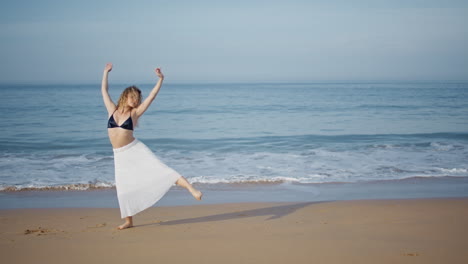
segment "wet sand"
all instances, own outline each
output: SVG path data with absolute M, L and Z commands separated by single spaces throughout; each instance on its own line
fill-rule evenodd
M 134 227 L 122 231 L 115 228 L 123 222 L 118 208 L 88 208 L 6 209 L 0 210 L 0 253 L 4 263 L 129 263 L 228 263 L 468 263 L 468 228 L 468 198 L 439 198 L 429 199 L 327 201 L 291 203 L 237 203 L 160 207 L 152 207 L 134 216 Z
M 167 206 L 178 206 L 201 205 L 228 203 L 265 203 L 276 202 L 283 203 L 340 200 L 407 199 L 468 197 L 468 177 L 445 177 L 435 178 L 413 177 L 413 178 L 389 181 L 380 181 L 345 183 L 325 183 L 317 184 L 279 183 L 231 184 L 194 184 L 195 187 L 203 192 L 204 196 L 202 201 L 195 200 L 187 190 L 178 186 L 173 186 L 162 199 L 156 203 L 154 207 Z M 119 208 L 116 190 L 115 188 L 104 188 L 102 189 L 80 190 L 50 190 L 0 191 L 0 209 L 29 208 Z

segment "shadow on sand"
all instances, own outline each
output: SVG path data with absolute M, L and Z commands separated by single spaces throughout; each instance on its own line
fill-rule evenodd
M 200 217 L 183 219 L 167 221 L 156 223 L 139 225 L 137 226 L 158 225 L 170 225 L 187 224 L 218 221 L 251 217 L 264 216 L 270 216 L 266 221 L 280 218 L 284 216 L 295 212 L 295 211 L 305 207 L 311 205 L 328 202 L 333 202 L 331 201 L 319 201 L 317 202 L 307 202 L 292 204 L 283 205 L 263 208 L 254 209 L 250 210 L 238 211 L 227 213 L 205 216 Z

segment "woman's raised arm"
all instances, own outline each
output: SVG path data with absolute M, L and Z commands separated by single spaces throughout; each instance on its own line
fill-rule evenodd
M 155 71 L 156 75 L 160 78 L 146 99 L 137 107 L 136 114 L 139 118 L 146 111 L 156 97 L 162 85 L 164 79 L 164 75 L 162 73 L 160 68 L 156 68 Z
M 108 74 L 112 69 L 112 63 L 107 63 L 107 64 L 104 69 L 101 87 L 103 99 L 104 103 L 109 114 L 110 115 L 115 110 L 116 106 L 115 104 L 110 97 L 108 91 Z

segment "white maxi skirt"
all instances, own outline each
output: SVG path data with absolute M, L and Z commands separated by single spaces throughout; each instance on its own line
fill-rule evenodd
M 122 147 L 113 149 L 114 154 L 115 174 L 115 181 L 119 205 L 121 214 L 121 218 L 132 216 L 150 207 L 162 198 L 177 181 L 181 175 L 177 172 L 163 163 L 144 143 L 135 138 L 132 142 Z

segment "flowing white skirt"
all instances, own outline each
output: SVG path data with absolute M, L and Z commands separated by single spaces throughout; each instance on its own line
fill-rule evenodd
M 120 206 L 121 218 L 132 216 L 152 206 L 163 197 L 181 176 L 181 175 L 171 168 L 166 165 L 143 143 L 136 138 L 132 142 L 122 147 L 113 149 L 114 153 L 115 173 L 115 181 L 119 205 Z

